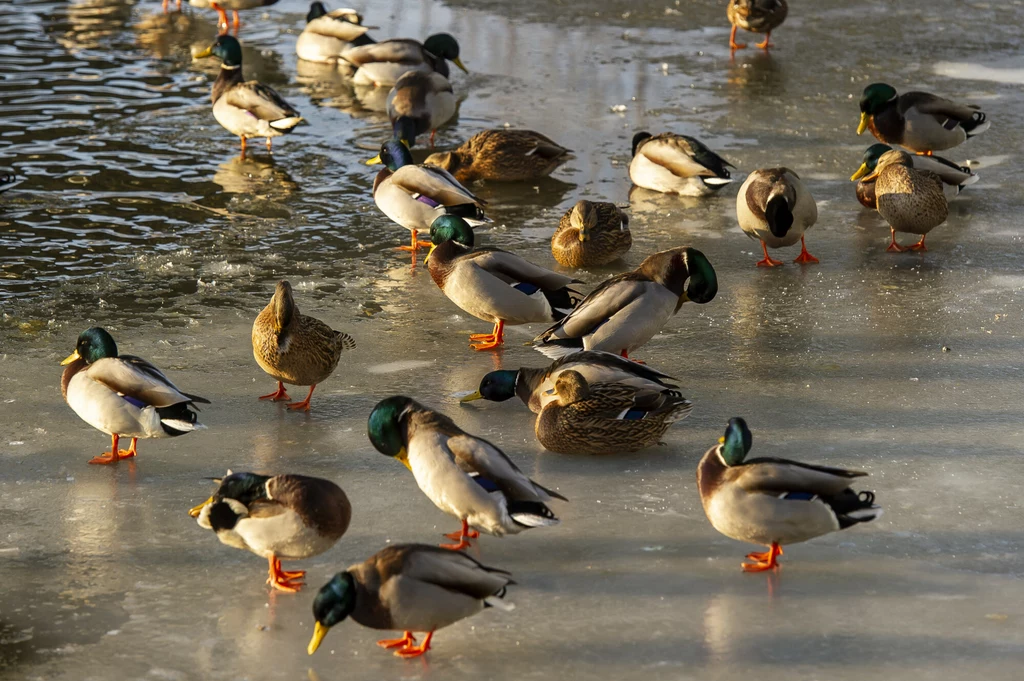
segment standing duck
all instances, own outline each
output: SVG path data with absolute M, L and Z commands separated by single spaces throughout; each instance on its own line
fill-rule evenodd
M 496 248 L 474 247 L 474 233 L 469 224 L 459 216 L 443 215 L 434 220 L 430 232 L 432 245 L 426 260 L 432 279 L 447 297 L 466 312 L 495 326 L 491 334 L 472 334 L 469 341 L 474 350 L 488 350 L 503 346 L 503 331 L 505 326 L 539 322 L 549 323 L 563 318 L 580 298 L 580 294 L 567 286 L 579 280 L 539 267 L 512 253 Z
M 512 182 L 533 180 L 548 176 L 559 166 L 572 157 L 571 151 L 541 134 L 531 130 L 498 128 L 486 130 L 476 134 L 453 151 L 434 153 L 427 158 L 425 163 L 443 168 L 451 173 L 463 184 L 478 180 Z
M 775 568 L 783 546 L 804 541 L 875 519 L 882 514 L 881 508 L 875 505 L 873 492 L 857 492 L 850 487 L 852 479 L 868 475 L 863 472 L 807 464 L 780 458 L 760 458 L 745 460 L 752 446 L 752 435 L 743 418 L 731 418 L 719 444 L 709 448 L 697 466 L 697 484 L 706 516 L 717 531 L 735 540 L 769 546 L 768 552 L 748 554 L 749 563 L 742 563 L 743 571 L 758 572 Z
M 280 281 L 271 300 L 254 321 L 251 334 L 254 357 L 261 368 L 279 383 L 277 391 L 259 398 L 275 401 L 292 399 L 287 395 L 284 383 L 311 387 L 304 401 L 288 403 L 288 409 L 309 411 L 311 397 L 316 386 L 328 378 L 337 367 L 342 351 L 355 348 L 355 341 L 350 335 L 334 330 L 320 320 L 301 314 L 295 302 L 289 282 Z
M 808 190 L 796 173 L 783 167 L 756 170 L 751 173 L 739 190 L 737 197 L 737 216 L 740 227 L 749 236 L 761 242 L 764 258 L 755 264 L 759 267 L 771 267 L 784 264 L 769 257 L 767 247 L 778 248 L 793 245 L 799 240 L 801 244 L 801 252 L 794 262 L 803 264 L 819 262 L 817 258 L 807 252 L 804 240 L 804 232 L 816 223 L 817 217 L 816 203 Z
M 382 144 L 379 155 L 367 161 L 367 165 L 384 164 L 385 168 L 380 171 L 374 181 L 373 192 L 374 201 L 380 210 L 393 221 L 411 231 L 411 245 L 399 248 L 413 252 L 414 256 L 418 249 L 430 243 L 418 241 L 418 231 L 428 231 L 436 218 L 442 215 L 458 215 L 472 225 L 478 225 L 488 221 L 482 212 L 486 203 L 463 186 L 445 170 L 432 166 L 415 164 L 410 150 L 405 143 L 395 138 Z
M 240 137 L 242 153 L 246 151 L 248 137 L 266 138 L 267 151 L 272 151 L 272 138 L 289 133 L 303 120 L 298 111 L 271 88 L 256 81 L 244 81 L 242 73 L 242 49 L 237 40 L 229 35 L 220 35 L 211 46 L 197 54 L 196 58 L 215 56 L 222 61 L 220 74 L 214 83 L 211 95 L 214 117 L 228 131 Z
M 581 200 L 563 215 L 551 241 L 551 250 L 556 261 L 563 266 L 572 268 L 602 266 L 619 259 L 631 248 L 632 242 L 628 216 L 612 203 Z
M 943 192 L 948 202 L 956 197 L 963 188 L 977 181 L 979 177 L 967 166 L 960 166 L 942 157 L 933 155 L 914 155 L 910 157 L 914 168 L 918 170 L 927 170 L 939 176 L 943 184 Z M 866 207 L 875 210 L 877 206 L 875 190 L 876 181 L 861 179 L 874 171 L 881 156 L 894 149 L 888 145 L 876 142 L 865 151 L 862 164 L 850 179 L 858 182 L 856 186 L 856 194 L 859 202 Z
M 514 584 L 509 572 L 484 565 L 464 554 L 419 544 L 404 544 L 386 547 L 365 561 L 337 574 L 321 588 L 313 602 L 314 632 L 307 649 L 310 656 L 316 651 L 329 629 L 349 617 L 361 625 L 378 630 L 403 630 L 402 638 L 377 641 L 378 646 L 387 649 L 396 648 L 395 655 L 404 658 L 418 657 L 428 652 L 435 631 L 478 613 L 489 606 L 508 612 L 515 607 L 503 601 L 508 586 Z M 425 632 L 427 637 L 417 646 L 414 632 Z
M 571 369 L 560 373 L 555 383 L 556 399 L 546 404 L 535 422 L 535 433 L 539 442 L 548 450 L 568 454 L 608 454 L 633 452 L 657 444 L 666 430 L 674 423 L 688 416 L 693 404 L 671 389 L 652 390 L 614 383 L 601 383 L 589 384 L 580 372 Z
M 460 550 L 469 546 L 467 539 L 478 537 L 478 531 L 498 537 L 518 533 L 531 528 L 557 525 L 559 521 L 546 504 L 556 498 L 565 501 L 565 497 L 540 485 L 529 478 L 498 448 L 486 440 L 466 433 L 447 417 L 407 397 L 392 396 L 375 405 L 368 420 L 368 436 L 376 451 L 402 462 L 413 474 L 420 489 L 441 510 L 459 519 L 462 524 L 461 531 L 446 535 L 459 543 L 442 548 Z
M 705 196 L 711 194 L 732 181 L 727 168 L 730 164 L 695 138 L 671 133 L 663 133 L 653 136 L 647 132 L 638 132 L 632 139 L 632 160 L 629 167 L 629 175 L 633 184 L 650 190 L 684 196 Z
M 201 527 L 215 532 L 221 543 L 267 558 L 269 565 L 268 584 L 281 591 L 296 592 L 303 586 L 304 571 L 283 571 L 280 561 L 305 559 L 324 553 L 343 536 L 351 521 L 351 505 L 344 491 L 333 482 L 318 478 L 295 475 L 266 476 L 248 472 L 233 473 L 229 470 L 225 478 L 217 480 L 218 488 L 209 499 L 188 511 Z
M 417 136 L 430 132 L 430 143 L 432 147 L 437 129 L 455 115 L 457 103 L 452 87 L 447 78 L 436 72 L 411 71 L 400 77 L 387 97 L 386 106 L 394 137 L 404 142 L 410 147 L 414 145 Z
M 237 36 L 240 25 L 238 11 L 261 8 L 275 4 L 279 0 L 189 0 L 190 5 L 199 9 L 214 9 L 218 14 L 218 29 L 222 35 L 228 32 L 228 24 L 226 10 L 232 11 L 234 32 Z
M 766 34 L 765 39 L 754 46 L 765 50 L 774 46 L 770 41 L 771 32 L 784 22 L 788 13 L 788 6 L 786 0 L 729 0 L 727 8 L 727 17 L 732 26 L 730 36 L 730 50 L 744 49 L 748 46 L 743 43 L 737 43 L 735 39 L 737 31 L 740 27 L 747 31 Z
M 141 438 L 163 438 L 179 436 L 205 427 L 196 419 L 195 403 L 210 404 L 207 399 L 181 391 L 154 365 L 142 358 L 131 355 L 119 355 L 115 341 L 107 331 L 99 326 L 82 331 L 77 340 L 75 351 L 60 363 L 65 367 L 61 381 L 62 395 L 69 406 L 89 425 L 111 436 L 111 451 L 90 459 L 89 464 L 108 464 L 137 456 L 137 440 Z M 119 437 L 132 437 L 129 450 L 119 450 Z
M 611 353 L 596 351 L 581 351 L 556 360 L 549 367 L 537 369 L 522 367 L 518 370 L 499 370 L 490 372 L 483 377 L 477 391 L 460 399 L 461 404 L 481 399 L 498 402 L 517 397 L 535 413 L 540 413 L 546 404 L 559 399 L 555 389 L 555 381 L 564 371 L 575 370 L 589 383 L 614 383 L 648 391 L 671 391 L 680 396 L 677 386 L 670 382 L 676 380 L 669 375 Z
M 952 148 L 988 129 L 990 125 L 985 113 L 976 106 L 960 104 L 925 92 L 908 92 L 901 95 L 890 85 L 883 83 L 874 83 L 865 88 L 859 104 L 861 113 L 857 134 L 861 134 L 869 128 L 876 139 L 883 143 L 900 145 L 917 153 L 930 155 L 934 152 Z
M 341 57 L 357 69 L 353 77 L 354 85 L 394 86 L 402 75 L 410 71 L 435 72 L 447 78 L 451 75 L 446 61 L 450 61 L 462 70 L 466 69 L 459 57 L 460 50 L 457 40 L 447 32 L 429 36 L 423 43 L 409 39 L 395 39 L 366 45 L 354 46 L 342 52 Z
M 534 339 L 534 348 L 553 360 L 583 350 L 601 350 L 620 354 L 624 357 L 650 340 L 681 307 L 687 300 L 702 305 L 714 299 L 718 290 L 716 272 L 702 252 L 690 247 L 678 247 L 654 254 L 645 259 L 635 270 L 611 277 L 588 294 L 569 315 L 546 330 Z
M 354 9 L 342 8 L 328 12 L 322 2 L 316 0 L 311 5 L 306 18 L 307 23 L 296 43 L 296 53 L 299 58 L 310 62 L 336 64 L 341 61 L 341 53 L 350 47 L 375 43 L 373 39 L 366 35 L 370 27 L 362 26 L 362 18 Z
M 884 154 L 879 158 L 874 172 L 864 178 L 865 182 L 875 180 L 875 192 L 878 212 L 890 226 L 891 242 L 886 251 L 899 252 L 907 250 L 926 251 L 925 238 L 928 232 L 945 221 L 948 214 L 948 205 L 943 190 L 943 184 L 940 176 L 930 171 L 915 169 L 911 155 L 905 152 L 893 150 Z M 896 231 L 921 235 L 920 240 L 912 246 L 900 247 L 895 240 Z

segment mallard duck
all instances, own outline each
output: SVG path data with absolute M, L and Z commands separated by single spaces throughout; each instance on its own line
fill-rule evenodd
M 579 371 L 571 369 L 561 372 L 555 382 L 556 399 L 547 403 L 535 421 L 535 433 L 539 442 L 550 451 L 567 454 L 605 454 L 633 452 L 657 444 L 666 430 L 674 423 L 688 416 L 692 408 L 692 403 L 672 389 L 651 390 L 617 383 L 589 383 Z
M 443 168 L 453 174 L 460 182 L 467 183 L 478 180 L 501 181 L 526 181 L 548 176 L 559 166 L 573 157 L 571 151 L 539 133 L 529 130 L 499 128 L 486 130 L 476 134 L 453 151 L 434 153 L 427 158 L 425 163 Z
M 911 155 L 911 161 L 915 169 L 931 171 L 939 176 L 943 184 L 943 192 L 948 202 L 956 197 L 963 188 L 977 181 L 979 177 L 967 166 L 960 166 L 942 157 L 933 155 Z M 858 182 L 856 186 L 856 194 L 859 202 L 867 208 L 876 209 L 875 180 L 868 181 L 861 178 L 875 171 L 878 161 L 882 155 L 893 150 L 888 144 L 876 143 L 865 151 L 862 164 L 850 179 Z
M 247 472 L 233 473 L 229 470 L 224 478 L 216 481 L 219 487 L 209 499 L 188 511 L 201 527 L 215 532 L 221 543 L 267 558 L 269 565 L 268 584 L 281 591 L 295 592 L 301 589 L 305 571 L 283 571 L 280 560 L 299 560 L 322 554 L 334 545 L 345 533 L 351 520 L 351 505 L 344 491 L 330 480 L 291 474 L 270 476 Z
M 782 265 L 781 261 L 770 259 L 767 247 L 778 248 L 794 245 L 799 239 L 802 251 L 793 262 L 802 264 L 819 262 L 817 258 L 808 253 L 805 244 L 805 231 L 816 223 L 818 213 L 814 198 L 796 173 L 787 167 L 758 169 L 751 173 L 739 190 L 736 201 L 738 222 L 741 228 L 748 236 L 761 242 L 764 258 L 755 264 L 759 267 L 770 267 Z
M 455 115 L 457 103 L 452 87 L 447 78 L 436 72 L 411 71 L 402 75 L 395 84 L 388 96 L 386 106 L 394 137 L 401 140 L 411 147 L 415 144 L 416 137 L 429 131 L 431 147 L 438 127 L 447 122 Z
M 441 510 L 460 519 L 462 530 L 446 535 L 459 543 L 442 547 L 458 551 L 469 546 L 467 539 L 478 537 L 479 531 L 498 537 L 518 533 L 531 528 L 557 525 L 559 521 L 546 503 L 556 499 L 566 501 L 565 497 L 540 485 L 529 478 L 498 448 L 488 441 L 464 432 L 447 417 L 427 408 L 408 397 L 394 396 L 381 401 L 375 406 L 368 419 L 368 437 L 377 451 L 402 462 L 413 474 L 420 489 Z
M 278 0 L 189 0 L 190 5 L 199 9 L 214 9 L 218 14 L 218 28 L 222 35 L 227 33 L 228 25 L 226 10 L 231 10 L 233 17 L 233 27 L 237 36 L 240 25 L 238 10 L 255 9 L 275 4 Z M 180 0 L 177 6 L 180 10 Z
M 337 64 L 341 59 L 341 52 L 353 46 L 372 44 L 376 42 L 366 34 L 370 28 L 362 25 L 362 18 L 356 10 L 345 8 L 338 9 L 328 12 L 322 2 L 318 0 L 312 3 L 306 18 L 307 23 L 296 43 L 296 53 L 299 58 L 311 62 Z
M 780 458 L 758 458 L 745 460 L 752 446 L 752 435 L 743 418 L 731 418 L 723 438 L 706 452 L 697 467 L 697 484 L 706 516 L 717 531 L 735 540 L 769 546 L 769 552 L 747 554 L 752 562 L 741 564 L 745 571 L 756 572 L 774 569 L 784 545 L 798 543 L 877 518 L 883 513 L 875 503 L 873 492 L 856 492 L 849 486 L 854 478 L 866 476 L 864 472 L 807 464 Z
M 89 464 L 109 464 L 137 455 L 137 440 L 141 438 L 163 438 L 179 436 L 206 427 L 196 420 L 195 403 L 210 404 L 207 399 L 181 391 L 153 364 L 137 356 L 119 355 L 115 341 L 107 331 L 100 327 L 91 327 L 78 336 L 75 351 L 60 363 L 65 367 L 61 380 L 62 395 L 69 406 L 89 425 L 111 436 L 112 440 L 111 451 L 90 459 Z M 119 450 L 119 437 L 132 437 L 129 450 Z
M 317 650 L 328 630 L 348 617 L 366 627 L 382 630 L 403 630 L 403 638 L 377 641 L 378 645 L 387 649 L 396 648 L 395 655 L 404 658 L 419 657 L 428 651 L 435 631 L 491 607 L 504 611 L 512 610 L 514 606 L 503 601 L 508 586 L 515 583 L 507 571 L 486 566 L 464 554 L 421 544 L 405 544 L 387 547 L 365 561 L 337 574 L 321 588 L 313 602 L 314 632 L 307 649 L 310 656 Z M 426 638 L 417 646 L 413 632 L 426 632 Z
M 415 253 L 421 247 L 428 246 L 429 242 L 418 242 L 418 232 L 429 230 L 435 219 L 441 215 L 452 214 L 462 217 L 472 226 L 489 222 L 482 212 L 486 202 L 469 191 L 445 170 L 431 166 L 414 164 L 411 152 L 406 144 L 394 138 L 382 144 L 380 154 L 365 163 L 371 165 L 383 163 L 385 167 L 378 174 L 374 182 L 373 191 L 374 200 L 379 209 L 394 222 L 410 230 L 411 234 L 411 245 L 399 248 Z
M 632 160 L 629 167 L 630 180 L 637 186 L 656 191 L 684 196 L 707 196 L 732 181 L 727 167 L 733 166 L 693 137 L 671 133 L 663 133 L 653 136 L 647 132 L 638 132 L 632 139 Z
M 316 386 L 328 378 L 338 365 L 342 351 L 355 348 L 355 341 L 350 335 L 334 330 L 320 320 L 301 314 L 295 302 L 289 282 L 281 280 L 277 285 L 271 300 L 254 321 L 251 337 L 254 357 L 261 368 L 279 383 L 277 391 L 259 398 L 275 401 L 290 400 L 283 383 L 311 387 L 304 401 L 288 403 L 288 409 L 309 411 L 311 397 Z
M 669 382 L 677 380 L 669 375 L 611 353 L 596 351 L 581 351 L 556 360 L 549 367 L 537 369 L 522 367 L 518 370 L 498 370 L 490 372 L 483 377 L 477 391 L 460 399 L 461 404 L 481 399 L 499 402 L 518 396 L 534 413 L 540 413 L 545 405 L 558 399 L 555 389 L 555 381 L 563 371 L 573 370 L 581 374 L 590 384 L 605 383 L 614 383 L 649 391 L 671 391 L 680 396 L 677 386 Z
M 227 130 L 240 137 L 242 153 L 246 150 L 247 137 L 265 137 L 268 151 L 272 151 L 272 138 L 289 133 L 303 120 L 298 111 L 271 88 L 256 81 L 244 81 L 242 73 L 242 51 L 237 39 L 227 35 L 220 35 L 211 46 L 195 55 L 196 59 L 214 56 L 222 61 L 220 73 L 212 88 L 213 113 L 217 121 Z
M 883 83 L 874 83 L 865 88 L 859 105 L 861 113 L 857 134 L 862 134 L 868 127 L 879 141 L 888 144 L 897 144 L 920 154 L 926 154 L 952 148 L 988 129 L 990 124 L 985 115 L 976 105 L 963 105 L 925 92 L 908 92 L 901 95 L 890 85 Z
M 563 318 L 580 299 L 580 294 L 567 286 L 580 281 L 535 265 L 512 253 L 496 248 L 474 247 L 474 233 L 469 224 L 459 216 L 443 215 L 434 220 L 430 232 L 432 245 L 426 260 L 432 279 L 450 300 L 471 315 L 495 325 L 491 334 L 471 334 L 470 343 L 473 350 L 487 350 L 502 347 L 504 326 L 540 322 L 548 323 Z
M 606 265 L 620 258 L 630 249 L 632 242 L 628 216 L 612 203 L 581 200 L 563 215 L 551 241 L 551 250 L 556 261 L 563 266 L 575 268 Z
M 459 57 L 459 45 L 454 37 L 446 32 L 429 36 L 422 44 L 415 40 L 407 39 L 393 39 L 369 45 L 355 46 L 344 51 L 341 57 L 357 68 L 353 78 L 354 85 L 393 86 L 402 75 L 410 71 L 436 72 L 448 79 L 450 73 L 446 61 L 450 61 L 463 71 L 467 71 Z
M 730 36 L 730 50 L 744 49 L 748 45 L 744 43 L 737 43 L 735 39 L 737 31 L 740 27 L 747 31 L 766 34 L 765 40 L 755 46 L 765 50 L 774 46 L 770 41 L 771 32 L 784 22 L 788 13 L 788 6 L 786 0 L 729 0 L 727 8 L 727 16 L 732 26 Z
M 535 348 L 553 360 L 583 350 L 601 350 L 620 354 L 624 357 L 650 340 L 687 300 L 703 305 L 714 299 L 718 290 L 716 272 L 702 252 L 690 247 L 677 247 L 648 256 L 635 270 L 611 277 L 588 294 L 569 315 L 546 330 L 534 339 Z
M 931 171 L 915 169 L 911 155 L 902 151 L 893 150 L 884 154 L 879 158 L 874 172 L 864 178 L 867 182 L 875 180 L 875 192 L 878 212 L 890 226 L 891 242 L 886 251 L 899 252 L 907 250 L 926 250 L 925 239 L 927 233 L 947 219 L 948 205 L 944 194 L 941 178 Z M 920 240 L 913 245 L 905 248 L 898 245 L 895 240 L 896 231 L 922 235 Z

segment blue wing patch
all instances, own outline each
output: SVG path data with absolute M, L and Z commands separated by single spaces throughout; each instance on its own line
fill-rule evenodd
M 126 395 L 120 395 L 123 399 L 139 409 L 142 409 L 148 406 L 146 403 L 136 398 Z
M 640 409 L 631 409 L 626 411 L 626 412 L 622 417 L 623 420 L 641 420 L 647 416 L 648 412 L 644 410 Z
M 817 499 L 819 495 L 807 492 L 787 492 L 789 493 L 784 493 L 779 496 L 780 499 L 792 500 L 813 501 Z
M 495 482 L 482 476 L 478 473 L 470 473 L 471 477 L 486 491 L 489 493 L 499 491 L 499 488 Z
M 528 296 L 533 294 L 540 290 L 539 286 L 526 282 L 521 282 L 513 285 L 512 287 Z

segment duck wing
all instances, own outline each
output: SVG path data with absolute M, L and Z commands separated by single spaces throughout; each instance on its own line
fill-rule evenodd
M 590 334 L 617 312 L 642 295 L 651 287 L 659 285 L 638 272 L 627 272 L 613 277 L 605 281 L 584 298 L 565 318 L 553 325 L 536 337 L 535 343 L 545 341 L 551 338 L 580 338 Z
M 476 196 L 455 179 L 448 171 L 434 166 L 420 165 L 407 165 L 401 167 L 390 176 L 391 182 L 416 198 L 423 196 L 434 200 L 446 206 L 474 203 L 481 206 L 486 205 L 485 201 Z
M 504 452 L 486 440 L 466 434 L 449 437 L 447 444 L 461 470 L 467 473 L 475 473 L 495 483 L 505 496 L 512 500 L 547 502 L 554 498 L 567 500 L 565 497 L 536 483 L 526 476 L 508 457 Z
M 104 358 L 90 364 L 85 371 L 87 376 L 105 385 L 118 393 L 155 407 L 165 407 L 177 404 L 193 402 L 210 403 L 207 399 L 180 391 L 159 369 L 146 360 L 132 355 L 121 355 L 115 358 Z
M 702 142 L 688 136 L 672 134 L 663 134 L 650 138 L 637 150 L 650 161 L 668 170 L 678 177 L 687 178 L 697 176 L 713 176 L 723 178 L 731 177 L 726 167 L 731 165 L 720 156 L 706 147 Z
M 978 106 L 961 104 L 929 93 L 919 92 L 907 92 L 899 98 L 899 110 L 902 115 L 912 108 L 923 114 L 929 114 L 940 120 L 952 120 L 959 123 L 972 123 L 981 111 Z
M 486 566 L 461 552 L 453 551 L 434 546 L 410 544 L 385 548 L 371 559 L 381 578 L 382 584 L 390 578 L 399 576 L 424 583 L 442 587 L 451 591 L 482 600 L 503 591 L 505 587 L 514 583 L 509 572 Z
M 270 87 L 256 81 L 247 81 L 236 85 L 228 90 L 224 95 L 228 104 L 246 111 L 260 119 L 272 122 L 286 118 L 300 117 L 299 112 Z
M 581 281 L 536 265 L 513 253 L 495 248 L 483 248 L 475 250 L 467 255 L 475 265 L 511 284 L 522 282 L 527 282 L 548 291 L 554 291 L 565 287 L 573 283 L 582 283 Z
M 357 66 L 369 63 L 384 62 L 399 63 L 415 65 L 425 62 L 425 50 L 420 42 L 410 39 L 396 39 L 370 44 L 348 48 L 341 53 L 341 58 Z
M 854 478 L 866 476 L 866 472 L 808 464 L 779 458 L 755 458 L 730 468 L 730 472 L 734 477 L 734 482 L 747 491 L 780 494 L 790 492 L 802 492 L 827 496 L 839 495 L 848 488 Z

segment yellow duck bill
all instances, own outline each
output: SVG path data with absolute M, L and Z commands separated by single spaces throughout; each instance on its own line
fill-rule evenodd
M 868 168 L 866 163 L 862 163 L 858 169 L 850 178 L 851 181 L 855 181 L 862 178 L 870 172 Z
M 869 124 L 869 115 L 866 113 L 862 113 L 859 124 L 857 130 L 857 134 L 860 135 L 866 130 Z
M 212 496 L 210 498 L 198 505 L 193 507 L 188 511 L 188 515 L 193 518 L 197 518 L 200 514 L 203 508 L 207 505 L 213 503 L 214 500 Z
M 60 362 L 60 365 L 63 366 L 70 364 L 75 361 L 81 359 L 81 357 L 76 349 L 73 353 Z
M 313 635 L 308 645 L 307 649 L 308 655 L 313 655 L 320 645 L 323 639 L 329 630 L 330 629 L 319 622 L 316 621 Z
M 483 399 L 483 396 L 478 389 L 478 391 L 460 398 L 460 403 L 466 403 L 478 400 Z

